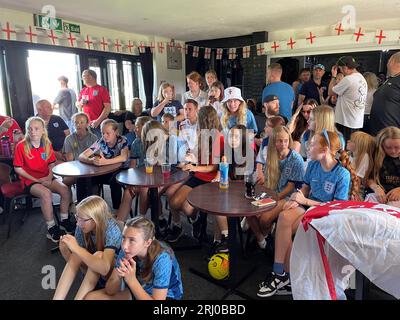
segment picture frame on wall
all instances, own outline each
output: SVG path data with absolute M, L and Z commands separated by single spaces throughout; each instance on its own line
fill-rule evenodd
M 174 47 L 170 48 L 171 47 L 167 46 L 167 67 L 168 69 L 181 70 L 182 68 L 182 55 L 181 51 Z

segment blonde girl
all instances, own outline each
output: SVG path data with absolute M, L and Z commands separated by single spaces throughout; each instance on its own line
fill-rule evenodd
M 379 132 L 376 138 L 376 150 L 372 178 L 368 181 L 368 185 L 374 192 L 366 196 L 366 201 L 385 203 L 393 206 L 400 207 L 400 129 L 392 126 L 384 129 Z
M 255 235 L 260 248 L 264 249 L 266 245 L 265 237 L 269 235 L 273 223 L 277 218 L 288 198 L 296 189 L 301 187 L 303 181 L 304 167 L 304 163 L 302 157 L 295 151 L 290 148 L 293 141 L 289 130 L 284 126 L 278 126 L 273 129 L 271 138 L 268 144 L 266 163 L 265 180 L 265 186 L 277 193 L 279 201 L 277 206 L 273 209 L 257 217 L 247 217 L 248 222 Z
M 209 87 L 208 94 L 208 105 L 209 105 L 213 106 L 216 110 L 219 118 L 221 118 L 221 117 L 223 113 L 223 106 L 222 102 L 224 99 L 224 87 L 222 83 L 223 82 L 217 81 L 212 83 Z
M 335 132 L 323 130 L 322 132 L 314 135 L 311 141 L 310 148 L 310 155 L 312 160 L 307 167 L 304 177 L 304 183 L 302 187 L 299 191 L 292 194 L 288 202 L 285 203 L 278 219 L 275 238 L 275 254 L 273 267 L 273 271 L 267 275 L 266 279 L 259 284 L 259 289 L 257 295 L 260 297 L 269 297 L 275 294 L 290 283 L 289 272 L 290 256 L 292 244 L 292 238 L 307 208 L 311 206 L 315 206 L 328 201 L 337 200 L 348 200 L 349 196 L 350 180 L 350 175 L 352 181 L 358 179 L 351 167 L 344 168 L 335 157 L 341 148 L 341 143 L 339 137 Z M 351 189 L 351 194 L 358 194 L 357 185 L 353 183 Z M 345 159 L 347 153 L 343 151 L 341 153 Z
M 26 122 L 26 129 L 25 138 L 17 144 L 13 162 L 15 171 L 20 177 L 22 186 L 26 192 L 40 199 L 42 213 L 47 225 L 47 238 L 54 242 L 58 242 L 62 234 L 74 232 L 75 226 L 70 220 L 68 211 L 71 201 L 71 196 L 70 189 L 63 183 L 53 177 L 52 169 L 55 165 L 56 160 L 52 146 L 48 136 L 44 121 L 38 117 L 31 117 Z M 61 196 L 60 209 L 61 220 L 58 226 L 54 219 L 52 200 L 52 192 L 57 193 Z
M 121 163 L 123 167 L 128 167 L 128 155 L 129 155 L 127 139 L 119 134 L 118 124 L 115 120 L 109 119 L 105 119 L 101 124 L 102 137 L 79 156 L 79 160 L 85 163 L 92 164 L 96 166 L 100 166 Z M 115 177 L 119 170 L 115 172 L 93 178 L 93 185 L 106 184 L 110 185 L 113 208 L 118 209 L 121 202 L 122 192 L 121 185 L 116 181 Z
M 366 184 L 373 170 L 374 165 L 375 139 L 368 134 L 361 131 L 356 132 L 352 133 L 350 139 L 347 143 L 347 150 L 351 153 L 350 162 L 360 180 L 361 184 L 360 197 L 354 200 L 362 200 Z
M 92 292 L 85 298 L 89 300 L 129 300 L 133 299 L 138 300 L 177 300 L 182 298 L 183 294 L 183 289 L 179 264 L 171 248 L 164 243 L 155 239 L 155 228 L 153 223 L 149 220 L 143 217 L 136 217 L 127 221 L 123 231 L 123 236 L 120 253 L 117 260 L 115 268 L 107 282 L 105 288 L 101 290 Z
M 80 300 L 84 298 L 89 292 L 95 289 L 96 285 L 104 286 L 105 282 L 112 270 L 113 264 L 119 252 L 122 238 L 121 227 L 112 217 L 108 206 L 104 199 L 98 196 L 90 196 L 79 203 L 76 208 L 76 212 L 77 228 L 74 236 L 70 235 L 66 235 L 61 238 L 60 245 L 60 250 L 62 255 L 66 262 L 63 272 L 59 280 L 53 299 L 58 300 L 65 299 L 76 276 L 80 269 L 84 271 L 85 275 L 84 279 L 74 299 Z
M 175 119 L 175 121 L 182 121 L 184 118 L 183 111 L 183 107 L 181 103 L 175 98 L 175 89 L 173 85 L 169 83 L 165 82 L 160 85 L 157 99 L 154 104 L 153 108 L 151 110 L 151 117 L 157 117 L 157 120 L 161 122 L 161 119 L 164 114 L 167 113 L 171 114 Z
M 236 125 L 244 125 L 248 129 L 252 129 L 256 133 L 258 132 L 257 125 L 253 114 L 249 109 L 248 111 L 247 105 L 241 95 L 241 89 L 234 87 L 230 87 L 224 90 L 223 111 L 221 119 L 221 124 L 223 129 L 230 129 Z

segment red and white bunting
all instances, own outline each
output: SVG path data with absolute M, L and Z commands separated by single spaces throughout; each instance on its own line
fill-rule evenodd
M 53 30 L 49 30 L 47 34 L 48 37 L 53 45 L 59 45 L 59 37 L 57 36 L 55 31 Z
M 168 44 L 168 46 L 171 52 L 175 47 L 175 42 L 174 41 L 170 41 Z
M 128 40 L 128 44 L 125 45 L 126 48 L 128 53 L 133 54 L 134 52 L 134 47 L 135 47 L 133 43 L 132 44 L 131 40 Z
M 199 55 L 199 47 L 197 46 L 193 46 L 193 57 L 198 57 Z
M 307 37 L 306 38 L 307 42 L 308 40 L 310 45 L 312 45 L 314 43 L 314 39 L 317 37 L 311 32 L 309 32 L 309 36 Z
M 229 52 L 228 59 L 232 60 L 235 59 L 236 59 L 236 48 L 229 48 Z
M 295 43 L 296 45 L 296 40 L 295 42 L 291 36 L 289 42 L 287 42 L 287 46 L 289 47 L 290 45 L 290 49 L 293 50 L 294 48 Z
M 93 42 L 89 35 L 87 35 L 84 41 L 85 44 L 87 49 L 91 50 L 93 47 Z
M 222 58 L 223 53 L 223 49 L 221 48 L 217 48 L 216 54 L 216 58 L 217 60 L 221 60 Z
M 150 48 L 151 53 L 154 53 L 155 45 L 153 42 L 150 42 L 149 48 Z
M 353 34 L 355 37 L 356 42 L 359 42 L 361 38 L 362 37 L 366 35 L 360 31 L 362 31 L 362 29 L 363 28 L 359 27 L 358 32 L 353 33 Z
M 11 23 L 7 22 L 2 26 L 1 30 L 3 40 L 16 40 L 16 32 L 15 28 L 12 27 Z
M 380 44 L 381 46 L 383 39 L 386 39 L 386 35 L 384 35 L 383 30 L 379 30 L 376 35 L 375 37 L 377 42 L 378 42 L 379 46 Z
M 251 52 L 250 46 L 247 46 L 243 47 L 242 51 L 243 53 L 243 58 L 249 58 L 250 56 L 250 50 Z
M 27 30 L 25 32 L 26 39 L 31 43 L 37 43 L 37 38 L 38 34 L 33 32 L 33 30 L 32 26 L 29 26 Z
M 204 58 L 206 59 L 210 59 L 211 55 L 211 48 L 205 48 Z
M 164 48 L 164 43 L 162 42 L 158 42 L 158 52 L 162 54 L 164 52 L 165 46 Z
M 140 53 L 145 53 L 146 47 L 145 43 L 142 41 L 141 41 L 139 46 L 138 47 Z
M 70 47 L 76 47 L 77 41 L 76 41 L 77 39 L 70 31 L 68 35 L 66 38 L 68 41 Z
M 345 31 L 342 27 L 342 23 L 340 22 L 336 28 L 333 30 L 335 30 L 337 35 L 339 35 L 343 32 Z
M 280 48 L 279 42 L 278 44 L 276 41 L 274 41 L 272 47 L 271 45 L 271 49 L 275 50 L 274 51 L 274 53 L 276 53 L 278 48 Z
M 182 45 L 178 42 L 176 45 L 176 48 L 180 53 L 182 49 Z
M 257 56 L 264 55 L 265 51 L 264 44 L 262 43 L 258 44 L 257 44 L 256 48 Z
M 100 46 L 103 51 L 107 51 L 109 46 L 109 44 L 108 40 L 103 37 L 102 37 L 100 42 Z
M 117 38 L 114 43 L 114 45 L 115 51 L 119 53 L 121 50 L 122 45 Z

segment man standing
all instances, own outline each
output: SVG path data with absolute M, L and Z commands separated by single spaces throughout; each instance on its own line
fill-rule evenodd
M 79 109 L 83 109 L 83 112 L 88 115 L 90 122 L 90 126 L 91 130 L 96 136 L 101 137 L 100 125 L 103 120 L 107 118 L 111 110 L 110 98 L 108 90 L 104 87 L 97 84 L 97 75 L 95 71 L 88 69 L 83 71 L 82 76 L 83 81 L 85 86 L 81 91 L 76 105 Z
M 299 92 L 299 96 L 298 103 L 299 105 L 306 100 L 311 98 L 316 100 L 320 106 L 324 102 L 327 97 L 328 93 L 328 88 L 327 83 L 321 80 L 325 72 L 325 67 L 321 64 L 316 64 L 313 69 L 313 75 L 312 79 L 304 83 L 301 88 Z M 320 98 L 322 96 L 323 100 L 322 102 Z
M 267 67 L 267 85 L 264 89 L 262 95 L 262 101 L 264 101 L 265 97 L 269 95 L 274 95 L 278 96 L 280 103 L 280 113 L 286 117 L 289 121 L 291 119 L 292 115 L 293 101 L 294 103 L 295 95 L 293 89 L 290 85 L 286 83 L 281 81 L 282 71 L 282 66 L 278 63 L 273 63 Z
M 57 80 L 60 82 L 61 89 L 54 100 L 53 105 L 53 109 L 59 109 L 60 116 L 66 123 L 71 131 L 73 127 L 72 122 L 72 115 L 78 111 L 76 105 L 76 95 L 73 89 L 68 88 L 68 78 L 64 76 L 60 76 Z
M 352 56 L 342 56 L 331 69 L 332 77 L 329 86 L 329 95 L 338 94 L 337 103 L 335 109 L 335 120 L 337 128 L 344 136 L 345 141 L 349 140 L 352 133 L 363 127 L 364 115 L 364 111 L 366 104 L 368 87 L 365 78 L 356 69 L 358 65 Z M 335 82 L 338 69 L 345 75 L 344 79 L 335 85 Z
M 370 134 L 375 135 L 381 130 L 386 127 L 391 126 L 400 127 L 400 51 L 391 56 L 387 64 L 389 78 L 378 88 L 373 97 L 373 103 L 371 108 L 370 121 Z

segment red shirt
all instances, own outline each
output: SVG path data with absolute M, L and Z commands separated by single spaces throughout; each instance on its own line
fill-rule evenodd
M 108 91 L 104 86 L 96 85 L 92 87 L 84 87 L 81 91 L 79 95 L 78 101 L 82 100 L 82 95 L 88 95 L 88 102 L 83 107 L 83 112 L 88 115 L 90 121 L 97 120 L 100 116 L 104 108 L 104 103 L 110 103 L 110 96 Z
M 13 131 L 16 129 L 20 130 L 22 133 L 22 131 L 18 124 L 15 120 L 11 118 L 6 116 L 1 116 L 0 114 L 0 125 L 7 119 L 11 119 L 13 122 L 12 126 L 8 129 L 9 130 L 1 134 L 0 135 L 0 139 L 4 136 L 8 136 L 10 140 L 9 140 L 12 144 L 13 142 Z
M 52 146 L 50 144 L 50 153 L 49 157 L 45 160 L 45 149 L 41 146 L 38 148 L 31 147 L 31 153 L 32 157 L 30 158 L 25 154 L 24 149 L 24 139 L 17 144 L 15 151 L 13 165 L 14 163 L 14 167 L 19 167 L 25 170 L 29 174 L 34 177 L 38 179 L 45 177 L 49 174 L 49 164 L 54 163 L 56 160 Z M 24 187 L 31 185 L 33 181 L 20 176 L 21 181 Z
M 224 136 L 220 133 L 220 137 L 214 140 L 212 148 L 212 153 L 210 154 L 209 163 L 210 165 L 213 164 L 219 165 L 220 160 L 223 154 L 224 148 Z M 195 171 L 194 176 L 199 179 L 206 182 L 211 182 L 216 176 L 219 169 L 218 166 L 215 171 L 210 172 L 206 173 L 202 172 L 196 172 Z M 218 161 L 218 163 L 214 162 Z

